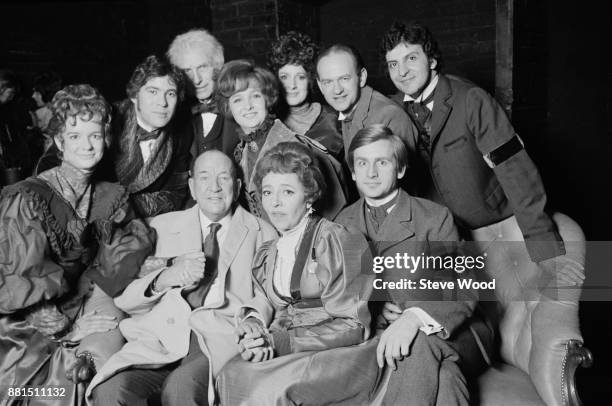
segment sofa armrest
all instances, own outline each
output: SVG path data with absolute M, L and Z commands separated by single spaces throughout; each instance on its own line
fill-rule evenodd
M 105 362 L 116 352 L 121 349 L 125 341 L 118 327 L 115 329 L 105 332 L 91 334 L 83 338 L 76 350 L 76 355 L 85 352 L 91 353 L 96 368 L 100 369 Z M 108 315 L 116 317 L 117 322 L 121 321 L 126 315 L 114 305 L 113 299 L 106 294 L 101 288 L 94 284 L 94 288 L 91 296 L 86 299 L 82 313 L 85 314 L 94 311 L 98 314 Z
M 583 346 L 582 342 L 578 340 L 569 340 L 567 344 L 567 353 L 564 362 L 562 385 L 562 392 L 564 403 L 570 406 L 581 406 L 582 403 L 577 392 L 575 377 L 575 371 L 580 366 L 587 368 L 591 366 L 593 362 L 593 357 L 591 352 Z

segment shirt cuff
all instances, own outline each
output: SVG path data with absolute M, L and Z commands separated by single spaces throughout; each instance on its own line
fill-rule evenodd
M 418 307 L 411 307 L 406 309 L 405 309 L 403 313 L 410 312 L 414 314 L 418 318 L 422 324 L 420 330 L 427 335 L 430 335 L 445 331 L 444 327 L 441 325 L 425 311 Z

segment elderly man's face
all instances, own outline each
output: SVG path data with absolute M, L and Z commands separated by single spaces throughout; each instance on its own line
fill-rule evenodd
M 211 221 L 218 221 L 231 212 L 233 202 L 237 199 L 241 183 L 239 179 L 236 179 L 231 159 L 220 151 L 212 150 L 204 153 L 198 157 L 194 165 L 193 172 L 188 182 L 192 197 L 194 198 L 203 214 Z
M 176 58 L 175 62 L 176 66 L 183 70 L 193 84 L 196 95 L 199 101 L 203 102 L 211 97 L 214 91 L 215 86 L 214 81 L 214 70 L 211 59 L 202 50 L 186 49 Z
M 150 127 L 154 130 L 166 126 L 172 118 L 175 112 L 178 98 L 176 85 L 168 75 L 161 77 L 155 77 L 148 80 L 138 91 L 136 97 L 130 100 L 135 104 L 138 117 L 145 125 Z
M 359 100 L 361 88 L 365 87 L 368 72 L 364 69 L 357 71 L 355 62 L 351 55 L 345 52 L 335 52 L 321 58 L 317 65 L 318 85 L 328 104 L 337 111 L 348 114 Z

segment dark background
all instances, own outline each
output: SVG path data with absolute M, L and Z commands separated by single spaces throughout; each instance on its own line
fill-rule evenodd
M 612 65 L 610 61 L 612 32 L 612 7 L 609 1 L 495 0 L 325 0 L 315 1 L 285 0 L 170 0 L 58 1 L 4 0 L 0 6 L 0 68 L 11 68 L 22 77 L 27 98 L 33 74 L 50 70 L 60 72 L 66 83 L 87 82 L 99 87 L 110 101 L 125 97 L 124 87 L 135 65 L 150 53 L 164 52 L 175 35 L 190 28 L 203 27 L 211 30 L 226 47 L 226 60 L 247 56 L 263 63 L 271 40 L 290 29 L 304 30 L 323 44 L 342 42 L 354 44 L 363 54 L 369 73 L 369 83 L 386 94 L 394 89 L 381 69 L 377 46 L 381 35 L 395 19 L 420 20 L 429 26 L 440 43 L 448 72 L 466 77 L 492 93 L 496 91 L 496 46 L 500 44 L 495 30 L 500 19 L 496 8 L 509 3 L 513 5 L 512 36 L 507 51 L 512 57 L 511 84 L 513 122 L 542 174 L 549 197 L 550 209 L 564 212 L 579 222 L 590 240 L 608 241 L 612 220 L 609 177 L 612 173 Z M 587 345 L 595 354 L 595 366 L 579 372 L 580 395 L 588 406 L 609 393 L 612 375 L 608 367 L 612 358 L 606 348 L 612 340 L 611 318 L 612 302 L 585 302 L 580 303 L 581 327 Z M 587 268 L 587 287 L 597 273 L 610 273 L 605 269 Z

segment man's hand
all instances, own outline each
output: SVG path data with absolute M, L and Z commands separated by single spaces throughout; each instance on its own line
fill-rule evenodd
M 409 355 L 411 345 L 422 324 L 420 320 L 411 312 L 406 312 L 396 319 L 383 333 L 377 347 L 377 359 L 379 367 L 383 368 L 386 359 L 387 364 L 395 370 L 396 368 L 396 360 L 400 360 Z
M 116 317 L 113 316 L 97 314 L 96 311 L 92 311 L 92 312 L 85 314 L 77 319 L 72 330 L 65 338 L 73 342 L 78 342 L 87 336 L 94 333 L 105 332 L 116 328 L 118 324 Z
M 564 255 L 547 259 L 538 263 L 539 266 L 546 272 L 556 278 L 561 282 L 568 285 L 582 285 L 585 278 L 584 267 L 574 260 Z
M 195 285 L 204 277 L 205 267 L 205 257 L 203 252 L 193 252 L 177 256 L 172 266 L 160 273 L 155 285 L 156 291 L 161 291 L 167 288 L 176 287 L 183 287 Z

